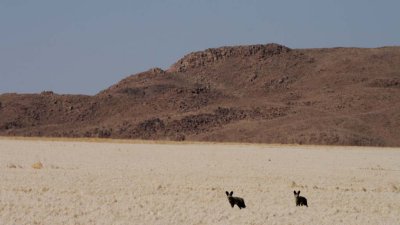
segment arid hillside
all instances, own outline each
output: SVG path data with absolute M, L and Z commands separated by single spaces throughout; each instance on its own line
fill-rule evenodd
M 38 94 L 0 94 L 0 136 L 15 136 L 92 137 L 173 140 L 281 143 L 379 146 L 400 146 L 400 47 L 388 47 L 368 49 L 360 48 L 300 49 L 292 49 L 276 44 L 224 47 L 188 54 L 165 71 L 157 68 L 128 77 L 94 96 L 72 95 L 60 95 L 50 92 L 45 92 Z

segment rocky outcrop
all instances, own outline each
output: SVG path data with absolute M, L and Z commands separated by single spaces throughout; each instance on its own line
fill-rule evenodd
M 210 48 L 202 51 L 191 53 L 185 56 L 177 62 L 170 67 L 169 72 L 183 72 L 189 69 L 204 66 L 233 57 L 247 57 L 254 56 L 260 58 L 265 58 L 283 53 L 289 52 L 291 49 L 285 46 L 273 43 L 273 44 L 260 45 L 238 46 L 232 47 Z

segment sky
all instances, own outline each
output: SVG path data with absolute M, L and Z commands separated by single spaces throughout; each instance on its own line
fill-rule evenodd
M 375 47 L 400 45 L 400 0 L 394 0 L 114 0 L 0 0 L 0 94 L 9 92 L 26 93 L 38 93 L 42 91 L 52 91 L 62 94 L 84 94 L 93 95 L 130 75 L 156 67 L 165 69 L 188 53 L 214 47 L 237 45 L 277 43 L 293 48 L 348 47 Z

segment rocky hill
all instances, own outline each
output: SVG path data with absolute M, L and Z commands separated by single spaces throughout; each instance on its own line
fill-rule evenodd
M 207 141 L 281 143 L 345 145 L 380 146 L 400 146 L 400 47 L 388 47 L 368 49 L 359 48 L 293 49 L 277 44 L 223 47 L 188 54 L 174 64 L 166 71 L 156 68 L 129 77 L 93 96 L 75 95 L 60 95 L 50 92 L 43 92 L 39 94 L 0 94 L 0 135 L 71 137 L 88 137 Z

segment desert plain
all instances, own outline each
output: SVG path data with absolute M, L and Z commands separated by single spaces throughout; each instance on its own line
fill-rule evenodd
M 155 142 L 76 140 L 0 138 L 0 225 L 13 225 L 102 224 L 106 225 L 117 224 L 159 225 L 172 224 L 322 224 L 400 224 L 400 148 L 307 146 L 295 145 L 273 145 L 193 143 Z M 243 197 L 248 208 L 240 209 L 229 205 L 224 191 L 233 191 L 235 196 Z M 307 197 L 309 207 L 296 207 L 293 190 L 301 190 L 301 196 Z

